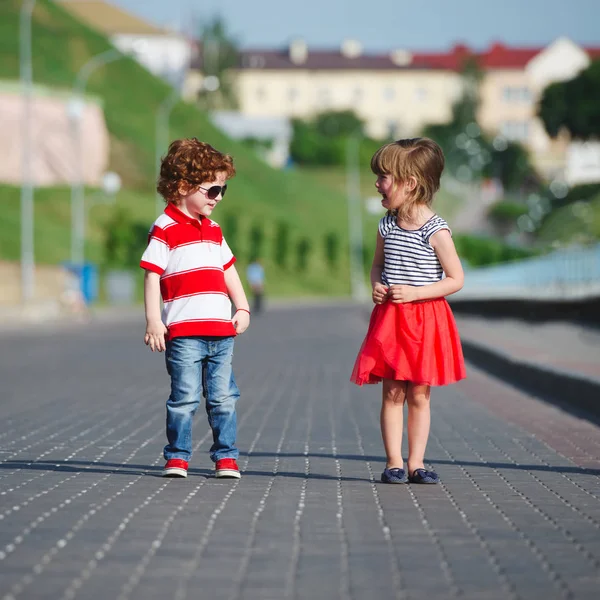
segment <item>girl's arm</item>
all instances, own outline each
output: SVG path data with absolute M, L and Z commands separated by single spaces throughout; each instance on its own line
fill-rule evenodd
M 381 278 L 384 265 L 384 240 L 378 230 L 377 237 L 376 246 L 370 274 L 371 282 L 373 288 L 377 283 L 381 284 Z
M 225 282 L 229 296 L 237 310 L 232 320 L 238 334 L 242 333 L 249 327 L 250 317 L 249 305 L 242 283 L 235 267 L 232 265 L 224 272 Z
M 460 290 L 464 283 L 464 274 L 461 263 L 455 248 L 450 232 L 444 229 L 437 232 L 431 237 L 430 242 L 440 262 L 445 274 L 445 278 L 435 283 L 423 286 L 397 285 L 391 286 L 389 294 L 392 302 L 402 303 L 446 297 Z
M 387 296 L 388 292 L 388 288 L 381 281 L 385 258 L 384 255 L 384 240 L 378 230 L 375 251 L 370 275 L 372 287 L 372 298 L 374 303 L 379 304 L 383 303 Z
M 450 232 L 444 229 L 437 232 L 431 237 L 430 243 L 436 253 L 445 274 L 445 278 L 433 284 L 419 287 L 416 288 L 417 292 L 417 300 L 425 300 L 448 296 L 459 291 L 464 286 L 464 272 L 453 241 Z

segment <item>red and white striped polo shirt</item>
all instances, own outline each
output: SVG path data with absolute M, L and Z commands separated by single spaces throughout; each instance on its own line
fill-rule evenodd
M 192 219 L 179 210 L 175 205 L 169 203 L 164 212 L 154 223 L 149 235 L 149 242 L 140 262 L 141 267 L 159 274 L 163 305 L 162 319 L 169 331 L 169 338 L 185 336 L 232 336 L 236 333 L 231 320 L 231 305 L 225 282 L 224 273 L 236 260 L 225 240 L 219 225 L 208 218 Z

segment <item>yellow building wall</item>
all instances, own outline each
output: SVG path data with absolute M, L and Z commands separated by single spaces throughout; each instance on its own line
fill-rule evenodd
M 537 116 L 538 104 L 541 92 L 534 84 L 527 71 L 514 69 L 490 70 L 485 75 L 480 88 L 480 109 L 478 115 L 478 122 L 484 130 L 493 135 L 500 135 L 523 144 L 529 151 L 534 164 L 543 175 L 552 176 L 559 173 L 564 166 L 567 141 L 563 139 L 552 140 L 546 133 L 542 122 Z
M 364 71 L 254 70 L 246 69 L 237 73 L 237 88 L 241 113 L 254 116 L 281 116 L 307 118 L 326 110 L 337 110 L 352 109 L 365 121 L 368 134 L 379 139 L 391 135 L 417 135 L 425 124 L 447 122 L 451 115 L 451 106 L 460 93 L 460 77 L 455 73 L 439 71 Z

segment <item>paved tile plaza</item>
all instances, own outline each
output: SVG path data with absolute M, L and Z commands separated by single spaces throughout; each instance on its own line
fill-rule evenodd
M 162 355 L 153 355 L 142 345 L 143 322 L 105 322 L 53 331 L 0 334 L 1 423 L 0 438 L 0 599 L 257 599 L 513 599 L 600 598 L 600 427 L 561 411 L 471 367 L 468 381 L 433 393 L 433 425 L 427 457 L 442 479 L 441 486 L 385 485 L 378 483 L 384 462 L 378 422 L 380 386 L 357 388 L 347 380 L 365 329 L 367 314 L 364 308 L 348 306 L 275 310 L 255 319 L 249 332 L 239 339 L 234 360 L 242 397 L 239 404 L 240 481 L 214 479 L 208 457 L 209 435 L 204 414 L 196 415 L 195 449 L 188 480 L 161 479 L 164 409 L 168 383 Z

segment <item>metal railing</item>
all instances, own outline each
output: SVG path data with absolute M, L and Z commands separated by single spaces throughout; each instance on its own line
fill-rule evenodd
M 580 247 L 557 250 L 547 255 L 488 267 L 469 269 L 465 271 L 465 284 L 462 290 L 454 296 L 457 300 L 484 299 L 533 299 L 554 300 L 581 299 L 600 296 L 600 244 L 590 247 Z

